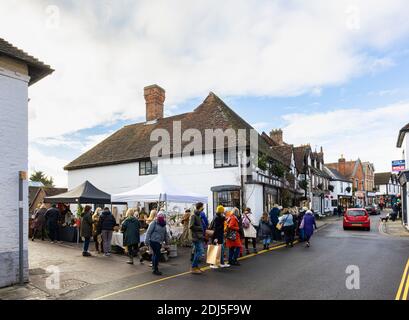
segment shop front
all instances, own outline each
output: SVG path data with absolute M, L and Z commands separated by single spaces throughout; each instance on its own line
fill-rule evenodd
M 235 208 L 233 207 L 241 208 L 242 203 L 241 190 L 241 186 L 229 185 L 223 185 L 217 186 L 211 188 L 213 195 L 213 212 L 216 212 L 217 205 L 222 205 L 228 210 Z
M 264 211 L 266 212 L 270 212 L 274 205 L 280 203 L 280 189 L 275 187 L 267 187 L 267 185 L 264 189 Z

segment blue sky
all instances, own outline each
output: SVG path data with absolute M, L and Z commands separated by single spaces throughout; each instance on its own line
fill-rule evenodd
M 323 145 L 327 161 L 334 161 L 342 154 L 351 159 L 359 157 L 363 160 L 374 162 L 377 171 L 389 170 L 391 161 L 400 158 L 400 151 L 395 148 L 398 130 L 409 121 L 409 8 L 404 0 L 307 1 L 296 0 L 284 1 L 227 0 L 222 3 L 214 0 L 193 2 L 182 0 L 168 1 L 94 0 L 83 2 L 59 0 L 54 2 L 22 0 L 19 6 L 4 1 L 0 5 L 4 17 L 0 22 L 3 37 L 54 67 L 55 73 L 30 89 L 30 169 L 42 170 L 56 179 L 58 185 L 66 185 L 66 173 L 61 169 L 64 165 L 124 125 L 144 121 L 145 108 L 142 87 L 156 83 L 167 89 L 166 115 L 192 111 L 212 91 L 219 95 L 229 106 L 260 131 L 281 127 L 286 141 L 295 144 L 310 143 L 314 148 Z M 30 24 L 33 37 L 16 22 L 23 20 Z

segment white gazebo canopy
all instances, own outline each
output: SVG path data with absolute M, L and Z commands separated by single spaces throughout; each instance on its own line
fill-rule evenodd
M 111 195 L 111 202 L 125 203 L 141 201 L 144 202 L 155 202 L 160 201 L 180 203 L 192 203 L 201 202 L 207 205 L 208 201 L 208 196 L 198 194 L 183 190 L 171 183 L 169 177 L 157 176 L 154 180 L 136 189 L 124 193 Z

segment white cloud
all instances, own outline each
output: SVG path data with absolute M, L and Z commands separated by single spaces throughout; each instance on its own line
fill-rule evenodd
M 303 1 L 233 0 L 220 1 L 212 0 L 135 1 L 125 0 L 60 1 L 50 8 L 48 0 L 21 0 L 0 2 L 2 37 L 55 67 L 56 72 L 30 89 L 30 142 L 64 136 L 68 141 L 55 143 L 79 145 L 67 137 L 70 133 L 123 119 L 144 118 L 145 106 L 143 99 L 143 86 L 158 83 L 167 89 L 167 114 L 173 114 L 175 105 L 192 98 L 205 96 L 209 90 L 224 96 L 284 96 L 312 92 L 318 94 L 327 87 L 344 83 L 356 76 L 385 69 L 395 64 L 387 50 L 409 33 L 409 7 L 406 0 L 355 0 L 352 5 L 359 10 L 350 10 L 351 0 L 334 1 L 320 0 Z M 40 154 L 31 151 L 30 162 L 35 163 L 44 160 Z M 350 28 L 351 14 L 359 20 L 359 28 Z M 63 163 L 58 159 L 53 159 L 55 165 Z M 379 52 L 374 57 L 366 52 Z
M 284 129 L 285 140 L 290 143 L 299 144 L 311 143 L 312 148 L 323 146 L 326 158 L 326 162 L 336 162 L 342 153 L 347 159 L 357 159 L 358 157 L 362 160 L 374 162 L 377 171 L 391 171 L 391 160 L 397 160 L 401 158 L 401 151 L 395 147 L 399 130 L 408 123 L 409 115 L 409 103 L 401 103 L 370 110 L 350 109 L 345 109 L 313 114 L 293 114 L 284 116 L 284 120 L 288 123 Z
M 386 57 L 373 57 L 366 54 L 365 48 L 385 50 L 395 41 L 409 33 L 409 8 L 405 0 L 354 1 L 354 6 L 359 8 L 359 30 L 351 31 L 348 27 L 350 1 L 255 1 L 189 1 L 185 0 L 165 1 L 90 1 L 84 2 L 58 1 L 58 15 L 46 0 L 35 1 L 21 0 L 18 5 L 11 1 L 0 2 L 2 36 L 50 64 L 56 69 L 56 73 L 31 89 L 30 138 L 58 136 L 118 119 L 144 117 L 143 87 L 154 82 L 161 84 L 167 89 L 168 105 L 174 105 L 193 97 L 203 96 L 212 89 L 224 96 L 247 95 L 292 95 L 342 83 L 359 74 L 390 66 L 393 61 Z
M 67 161 L 59 158 L 53 155 L 45 154 L 34 147 L 29 147 L 29 171 L 30 175 L 33 171 L 41 171 L 45 172 L 47 176 L 53 177 L 55 185 L 58 187 L 67 187 L 67 174 L 63 171 L 63 167 L 67 164 Z

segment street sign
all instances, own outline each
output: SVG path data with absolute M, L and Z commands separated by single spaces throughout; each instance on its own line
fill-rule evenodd
M 392 161 L 392 171 L 395 172 L 399 172 L 404 171 L 406 167 L 405 160 L 395 160 L 397 161 Z

